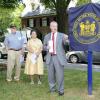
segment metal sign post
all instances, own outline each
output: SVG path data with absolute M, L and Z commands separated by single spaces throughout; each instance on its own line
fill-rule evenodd
M 92 95 L 92 63 L 93 59 L 92 58 L 92 54 L 93 52 L 92 51 L 88 51 L 88 95 Z

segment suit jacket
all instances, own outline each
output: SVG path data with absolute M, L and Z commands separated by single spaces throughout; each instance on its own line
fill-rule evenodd
M 64 34 L 59 32 L 57 33 L 56 46 L 56 51 L 58 59 L 61 65 L 64 66 L 67 64 L 66 53 L 65 55 L 64 44 L 65 46 L 68 42 L 69 41 L 64 39 Z M 49 64 L 51 60 L 51 54 L 49 52 L 48 45 L 48 41 L 51 40 L 51 33 L 49 33 L 44 37 L 44 41 L 43 45 L 44 43 L 43 49 L 44 47 L 44 51 L 47 51 L 46 60 L 46 64 Z

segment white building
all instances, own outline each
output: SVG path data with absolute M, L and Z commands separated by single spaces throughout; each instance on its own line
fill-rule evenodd
M 100 0 L 91 0 L 92 3 L 100 3 Z

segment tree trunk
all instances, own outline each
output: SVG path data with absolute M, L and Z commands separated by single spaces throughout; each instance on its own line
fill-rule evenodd
M 67 7 L 69 4 L 70 0 L 67 0 L 67 3 L 66 0 L 57 0 L 56 5 L 57 18 L 58 26 L 59 30 L 58 28 L 59 31 L 64 33 L 67 34 L 68 34 L 68 15 L 66 11 Z
M 66 13 L 66 9 L 57 9 L 57 17 L 58 27 L 58 31 L 60 32 L 64 32 L 62 33 L 68 34 L 68 14 Z

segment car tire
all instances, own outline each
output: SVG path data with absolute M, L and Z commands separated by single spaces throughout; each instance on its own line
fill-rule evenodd
M 69 57 L 69 61 L 72 63 L 78 63 L 79 61 L 79 59 L 77 55 L 72 55 Z

